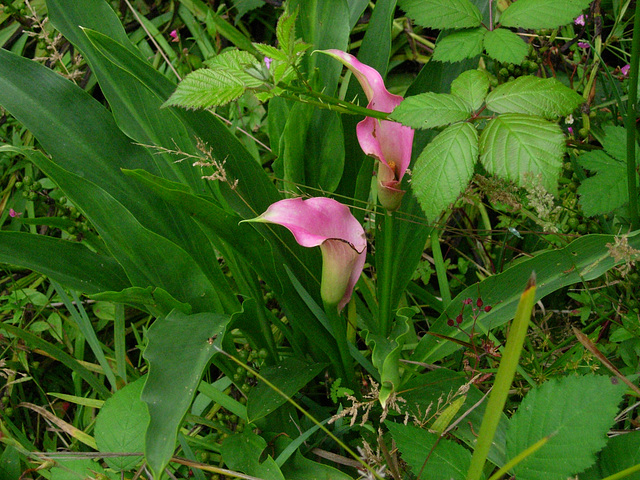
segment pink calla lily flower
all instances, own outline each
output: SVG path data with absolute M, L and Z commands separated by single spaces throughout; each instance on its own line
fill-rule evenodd
M 320 246 L 323 259 L 323 267 L 321 285 L 321 295 L 324 302 L 329 305 L 336 305 L 340 311 L 349 301 L 356 283 L 362 272 L 365 261 L 367 244 L 364 229 L 351 213 L 348 207 L 332 199 L 323 197 L 315 197 L 310 199 L 294 198 L 281 200 L 271 205 L 266 212 L 251 221 L 278 224 L 289 229 L 299 244 L 305 247 Z
M 404 192 L 399 187 L 403 176 L 408 168 L 411 158 L 414 130 L 395 122 L 367 117 L 357 125 L 357 136 L 361 147 L 365 153 L 379 160 L 380 164 L 378 174 L 378 196 L 381 204 L 388 210 L 392 211 L 399 208 Z M 353 56 L 342 51 L 333 49 L 321 51 L 337 59 L 353 72 L 361 85 L 369 101 L 367 108 L 390 113 L 403 101 L 402 97 L 390 93 L 386 88 L 379 72 L 367 65 L 362 63 Z

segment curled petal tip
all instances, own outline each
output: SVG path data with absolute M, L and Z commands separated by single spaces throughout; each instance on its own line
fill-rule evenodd
M 343 308 L 350 299 L 354 287 L 362 271 L 366 257 L 366 248 L 367 244 L 364 229 L 351 213 L 348 207 L 332 199 L 323 197 L 305 199 L 295 198 L 282 200 L 271 205 L 267 211 L 252 221 L 277 224 L 285 227 L 292 233 L 299 244 L 305 247 L 320 246 L 323 258 L 323 267 L 321 287 L 322 298 L 326 303 Z

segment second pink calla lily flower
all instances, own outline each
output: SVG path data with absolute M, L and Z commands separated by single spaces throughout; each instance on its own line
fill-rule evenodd
M 297 198 L 281 200 L 271 205 L 266 212 L 251 221 L 278 224 L 289 229 L 299 244 L 305 247 L 320 246 L 323 259 L 323 265 L 321 285 L 321 295 L 324 302 L 341 310 L 349 301 L 356 283 L 362 272 L 366 257 L 367 244 L 364 229 L 351 213 L 348 207 L 332 199 L 323 197 L 315 197 L 307 199 Z
M 411 159 L 414 130 L 395 122 L 367 117 L 357 125 L 357 136 L 361 147 L 366 154 L 378 159 L 380 163 L 378 173 L 378 197 L 382 205 L 389 211 L 397 210 L 400 205 L 404 191 L 400 189 L 401 180 L 409 165 Z M 379 72 L 373 68 L 361 62 L 351 55 L 339 50 L 332 49 L 321 51 L 337 59 L 353 72 L 363 89 L 369 102 L 367 108 L 390 113 L 403 101 L 402 97 L 390 93 L 386 88 Z

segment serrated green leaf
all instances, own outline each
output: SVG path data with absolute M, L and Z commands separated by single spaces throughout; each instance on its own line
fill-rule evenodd
M 413 128 L 420 129 L 427 129 L 446 125 L 467 119 L 471 114 L 471 108 L 464 100 L 457 96 L 450 94 L 428 92 L 414 96 L 409 97 L 399 104 L 390 116 L 390 118 Z
M 485 33 L 484 42 L 484 49 L 489 56 L 501 62 L 517 64 L 521 64 L 528 53 L 529 47 L 520 36 L 504 28 L 496 28 Z
M 541 177 L 542 185 L 550 192 L 555 192 L 565 150 L 564 136 L 558 125 L 536 116 L 517 114 L 503 114 L 490 121 L 480 136 L 480 160 L 489 173 L 503 177 L 523 185 L 526 174 L 532 174 Z
M 147 408 L 140 398 L 141 392 L 146 378 L 141 378 L 119 390 L 105 402 L 96 418 L 94 437 L 100 453 L 139 453 L 144 449 L 144 438 L 149 419 Z M 122 457 L 109 457 L 105 458 L 106 463 L 112 468 L 118 471 L 128 471 L 141 461 L 141 457 L 131 456 Z
M 276 35 L 280 49 L 289 54 L 290 55 L 293 51 L 295 43 L 295 26 L 297 14 L 297 10 L 290 15 L 286 10 L 279 19 L 276 28 Z
M 451 94 L 463 99 L 475 111 L 481 107 L 487 94 L 490 84 L 489 78 L 486 72 L 479 70 L 467 70 L 458 76 L 451 84 Z
M 563 480 L 584 470 L 595 462 L 595 454 L 606 444 L 606 433 L 613 423 L 625 386 L 616 379 L 603 376 L 582 376 L 552 380 L 530 391 L 522 401 L 516 413 L 512 418 L 507 433 L 507 458 L 512 458 L 544 437 L 550 437 L 545 445 L 514 467 L 514 473 L 519 480 Z
M 437 29 L 451 28 L 455 29 L 464 28 L 475 27 L 480 25 L 482 21 L 480 10 L 468 0 L 399 0 L 399 5 L 415 22 L 422 26 Z
M 266 57 L 268 57 L 272 59 L 281 61 L 286 62 L 287 60 L 287 55 L 283 52 L 277 48 L 273 46 L 259 43 L 253 43 L 254 47 L 261 53 Z
M 211 68 L 215 68 L 220 67 L 229 70 L 244 72 L 248 67 L 260 65 L 259 63 L 253 55 L 243 50 L 232 49 L 224 52 L 216 56 L 205 62 L 206 65 Z
M 223 105 L 232 101 L 240 97 L 245 92 L 245 86 L 237 77 L 221 69 L 198 69 L 186 76 L 178 86 L 176 90 L 163 106 L 180 106 L 180 107 L 197 109 Z
M 177 106 L 197 109 L 223 105 L 237 99 L 249 88 L 257 88 L 263 85 L 263 81 L 247 73 L 249 68 L 259 69 L 260 65 L 256 58 L 248 52 L 237 50 L 230 50 L 215 57 L 207 62 L 208 68 L 198 69 L 186 76 L 163 106 Z
M 439 134 L 423 151 L 416 162 L 413 172 L 412 181 L 412 189 L 427 217 L 431 221 L 437 219 L 443 210 L 454 201 L 466 187 L 471 178 L 478 153 L 478 134 L 474 126 L 468 123 L 462 123 L 449 127 Z
M 570 23 L 591 3 L 591 0 L 519 0 L 513 3 L 504 11 L 499 19 L 500 24 L 503 26 L 528 29 L 534 29 L 553 28 Z
M 414 475 L 418 475 L 422 471 L 420 478 L 427 478 L 431 480 L 464 480 L 470 463 L 471 453 L 461 445 L 443 438 L 438 435 L 411 425 L 404 425 L 396 423 L 385 422 L 402 456 L 402 460 L 410 466 Z
M 627 155 L 627 138 L 626 129 L 623 127 L 609 125 L 604 127 L 604 138 L 598 137 L 602 145 L 605 152 L 613 158 L 626 163 Z M 636 149 L 636 162 L 640 161 L 640 149 Z M 584 164 L 583 167 L 591 169 L 598 169 Z
M 590 216 L 608 213 L 628 203 L 628 191 L 626 163 L 613 158 L 602 151 L 591 151 L 580 156 L 578 161 L 583 167 L 594 170 L 596 174 L 582 181 L 577 191 L 580 198 L 579 202 L 585 215 Z
M 529 75 L 520 77 L 514 80 L 501 85 L 488 95 L 486 101 L 488 109 L 497 113 L 520 113 L 530 115 L 537 115 L 552 120 L 570 113 L 585 100 L 574 91 L 553 78 L 544 79 Z
M 438 61 L 447 62 L 456 62 L 475 57 L 482 53 L 485 28 L 476 28 L 453 33 L 445 37 L 437 43 L 434 52 L 433 59 Z

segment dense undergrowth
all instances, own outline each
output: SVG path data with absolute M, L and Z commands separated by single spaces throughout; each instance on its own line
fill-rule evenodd
M 336 0 L 130 1 L 5 0 L 0 3 L 0 433 L 0 479 L 153 478 L 345 479 L 360 478 L 498 479 L 639 478 L 640 275 L 635 264 L 639 256 L 636 123 L 640 22 L 634 27 L 635 2 L 619 0 L 502 0 Z

